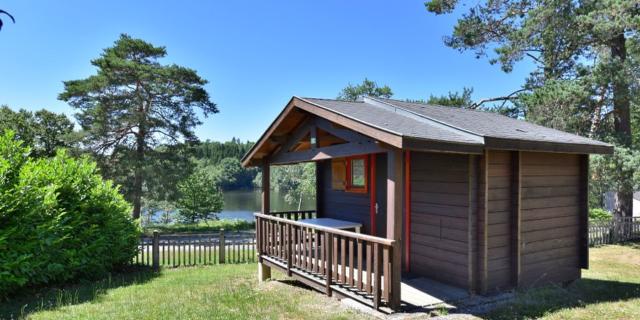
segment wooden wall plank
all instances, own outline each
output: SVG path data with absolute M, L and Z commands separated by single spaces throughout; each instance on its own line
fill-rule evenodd
M 470 212 L 470 187 L 469 183 L 470 167 L 470 155 L 454 154 L 443 154 L 413 151 L 411 155 L 410 164 L 411 168 L 411 247 L 409 252 L 411 259 L 411 269 L 413 273 L 433 278 L 467 288 L 471 288 L 472 274 L 468 271 L 471 265 L 469 258 L 470 246 L 476 240 L 469 242 Z
M 524 286 L 538 286 L 551 282 L 570 281 L 576 279 L 580 276 L 580 266 L 579 262 L 581 234 L 581 222 L 580 207 L 583 201 L 581 197 L 587 175 L 582 173 L 581 162 L 581 155 L 531 152 L 521 152 L 522 176 L 522 223 L 521 228 L 523 244 L 521 262 L 522 271 L 521 282 Z

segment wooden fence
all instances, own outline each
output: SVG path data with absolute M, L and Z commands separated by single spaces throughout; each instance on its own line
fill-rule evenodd
M 261 262 L 280 269 L 290 276 L 294 275 L 307 284 L 330 295 L 335 291 L 378 308 L 383 303 L 389 305 L 398 300 L 393 298 L 400 292 L 393 292 L 391 283 L 392 275 L 391 260 L 396 243 L 392 240 L 330 228 L 321 227 L 279 217 L 275 214 L 266 215 L 255 213 L 259 256 Z
M 640 217 L 618 217 L 607 220 L 597 221 L 589 221 L 589 242 L 590 246 L 610 244 L 633 240 L 640 240 Z
M 154 232 L 153 236 L 141 236 L 138 255 L 134 259 L 133 264 L 151 266 L 157 269 L 161 266 L 168 267 L 175 267 L 229 263 L 244 263 L 256 261 L 256 245 L 255 232 L 242 232 L 226 233 L 222 230 L 218 233 L 192 234 L 161 234 Z

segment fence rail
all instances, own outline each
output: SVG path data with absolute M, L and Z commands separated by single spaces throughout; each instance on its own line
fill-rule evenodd
M 601 221 L 589 221 L 589 245 L 592 246 L 611 244 L 633 240 L 640 240 L 640 217 L 618 217 Z
M 256 261 L 256 243 L 255 232 L 237 232 L 229 233 L 222 230 L 218 233 L 188 234 L 161 234 L 154 232 L 153 236 L 142 236 L 139 243 L 138 254 L 134 259 L 133 264 L 151 266 L 157 269 L 161 266 L 166 267 L 175 267 L 229 263 L 243 263 Z
M 304 210 L 302 211 L 290 211 L 274 212 L 270 212 L 269 215 L 285 219 L 296 221 L 303 219 L 316 218 L 316 211 L 314 210 Z
M 396 243 L 392 240 L 330 228 L 325 228 L 278 217 L 274 214 L 266 215 L 256 213 L 259 257 L 262 261 L 266 260 L 291 275 L 293 272 L 323 287 L 326 294 L 330 296 L 333 290 L 370 304 L 377 308 L 383 303 L 388 305 L 395 301 L 393 295 L 399 294 L 392 291 L 391 259 Z

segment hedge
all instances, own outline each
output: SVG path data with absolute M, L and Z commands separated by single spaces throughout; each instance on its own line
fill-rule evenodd
M 24 287 L 62 283 L 74 279 L 90 279 L 103 276 L 113 270 L 129 263 L 136 254 L 140 229 L 136 221 L 130 218 L 131 208 L 111 182 L 102 179 L 94 162 L 87 158 L 75 159 L 62 150 L 52 159 L 36 159 L 29 156 L 29 149 L 16 140 L 10 131 L 0 137 L 0 298 Z

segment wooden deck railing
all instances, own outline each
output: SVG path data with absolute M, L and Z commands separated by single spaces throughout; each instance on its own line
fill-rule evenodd
M 388 305 L 396 292 L 391 292 L 391 259 L 396 243 L 392 240 L 330 228 L 320 227 L 275 216 L 255 213 L 259 261 L 268 261 L 270 265 L 278 267 L 290 276 L 294 274 L 307 280 L 317 289 L 322 288 L 329 297 L 334 291 L 378 308 L 383 304 Z
M 274 212 L 270 212 L 269 215 L 290 220 L 298 221 L 299 220 L 304 219 L 315 218 L 316 216 L 316 211 L 314 210 L 303 210 L 301 211 L 290 211 Z
M 640 217 L 616 217 L 611 219 L 600 221 L 589 221 L 589 243 L 591 246 L 617 243 L 627 241 L 640 239 Z

